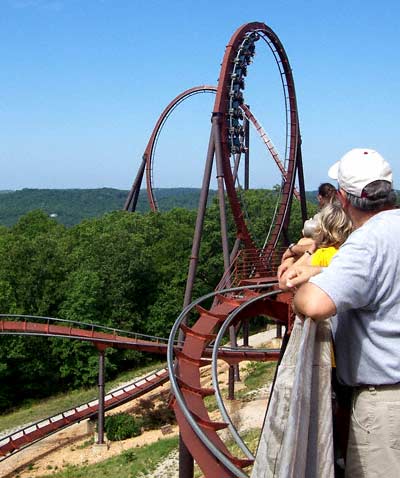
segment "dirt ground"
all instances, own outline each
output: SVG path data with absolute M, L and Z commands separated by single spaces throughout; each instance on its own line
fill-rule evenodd
M 161 430 L 146 431 L 138 437 L 116 442 L 108 442 L 104 445 L 92 445 L 91 440 L 95 435 L 93 423 L 86 420 L 61 431 L 11 456 L 0 463 L 0 478 L 33 478 L 44 475 L 51 475 L 54 471 L 62 469 L 68 465 L 87 465 L 107 459 L 133 447 L 138 447 L 155 442 L 160 438 L 165 437 Z M 225 404 L 232 419 L 239 432 L 252 428 L 261 427 L 264 418 L 269 392 L 268 386 L 258 392 L 252 401 L 244 404 L 234 400 Z M 167 476 L 172 477 L 177 476 L 177 453 L 173 453 L 164 463 L 159 465 L 159 471 L 152 472 L 152 478 L 163 477 Z M 280 347 L 279 341 L 272 340 L 275 335 L 275 330 L 270 330 L 251 337 L 250 344 L 255 347 L 268 343 L 268 347 Z M 227 386 L 227 367 L 224 363 L 220 365 L 219 372 L 219 380 L 221 389 Z M 133 407 L 135 400 L 112 411 L 111 413 L 127 411 Z M 170 389 L 168 383 L 149 395 L 157 400 L 157 392 Z M 202 372 L 204 383 L 209 382 L 210 372 L 205 368 Z M 173 426 L 170 436 L 178 434 L 178 426 Z M 245 363 L 241 363 L 241 367 L 245 367 Z M 171 470 L 166 475 L 166 469 Z M 239 383 L 237 389 L 241 387 Z

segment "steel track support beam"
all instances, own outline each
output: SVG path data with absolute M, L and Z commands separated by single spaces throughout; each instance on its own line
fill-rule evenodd
M 147 156 L 145 153 L 142 158 L 142 162 L 140 166 L 136 177 L 127 198 L 124 206 L 124 210 L 134 212 L 136 209 L 138 199 L 141 185 L 143 178 L 144 173 L 147 160 Z
M 197 269 L 199 253 L 208 197 L 215 150 L 214 135 L 214 124 L 212 124 L 205 167 L 201 192 L 200 194 L 199 203 L 191 254 L 184 298 L 183 309 L 192 302 L 192 292 Z M 179 478 L 192 478 L 194 473 L 194 461 L 180 434 L 179 437 Z M 178 336 L 179 341 L 183 340 L 183 333 L 180 329 Z M 182 322 L 187 323 L 187 318 Z
M 214 134 L 213 130 L 215 125 L 212 125 L 204 173 L 202 187 L 200 195 L 194 235 L 193 240 L 190 260 L 183 305 L 185 307 L 192 302 L 192 292 L 197 269 L 202 234 L 208 198 L 210 183 L 215 151 Z M 179 334 L 179 341 L 183 337 Z
M 101 445 L 104 444 L 104 428 L 105 406 L 105 351 L 106 347 L 100 345 L 96 345 L 99 352 L 98 371 L 98 437 L 97 444 Z
M 224 263 L 224 271 L 227 272 L 230 266 L 230 258 L 228 237 L 227 220 L 225 194 L 224 182 L 225 180 L 223 169 L 223 154 L 221 144 L 221 132 L 220 128 L 221 116 L 219 113 L 213 113 L 212 119 L 213 125 L 214 139 L 216 159 L 218 192 L 220 216 L 222 246 Z M 229 282 L 226 287 L 230 287 Z
M 304 176 L 302 158 L 301 143 L 300 139 L 297 150 L 297 162 L 296 160 L 297 167 L 298 179 L 300 198 L 300 202 L 302 218 L 303 223 L 307 220 L 308 216 L 307 211 L 306 196 L 304 180 Z

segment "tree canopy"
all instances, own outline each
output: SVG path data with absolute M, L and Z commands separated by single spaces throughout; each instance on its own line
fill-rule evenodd
M 67 227 L 48 215 L 47 211 L 35 210 L 23 215 L 14 226 L 0 228 L 0 313 L 25 314 L 55 317 L 67 320 L 98 324 L 145 334 L 168 337 L 171 326 L 181 312 L 197 211 L 177 208 L 167 212 L 155 213 L 132 213 L 117 211 L 83 221 L 71 227 Z M 28 398 L 38 398 L 62 391 L 95 383 L 97 376 L 97 351 L 92 344 L 76 340 L 2 335 L 0 339 L 0 411 L 5 410 Z M 193 293 L 194 298 L 213 290 L 223 274 L 219 212 L 218 204 L 215 200 L 207 209 L 197 277 Z M 256 237 L 263 239 L 269 226 L 275 205 L 274 191 L 263 191 L 246 192 L 246 211 L 252 219 L 252 231 Z M 108 349 L 106 355 L 106 371 L 108 378 L 152 358 L 147 355 L 134 351 Z M 292 233 L 295 238 L 300 234 L 301 222 L 298 207 L 294 205 Z M 229 233 L 232 246 L 235 239 L 234 225 L 229 217 Z

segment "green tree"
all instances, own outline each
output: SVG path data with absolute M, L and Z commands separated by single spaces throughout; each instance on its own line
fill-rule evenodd
M 2 234 L 0 244 L 0 301 L 3 301 L 3 313 L 14 312 L 39 315 L 51 315 L 56 312 L 63 295 L 63 283 L 65 276 L 65 258 L 61 240 L 65 232 L 65 228 L 51 220 L 43 213 L 39 211 L 33 211 L 25 216 L 6 234 Z
M 14 227 L 0 227 L 0 311 L 4 313 L 27 314 L 57 317 L 69 321 L 91 323 L 135 332 L 167 337 L 182 307 L 193 237 L 196 212 L 177 208 L 165 213 L 151 213 L 143 214 L 118 211 L 93 219 L 88 219 L 68 229 L 49 218 L 46 212 L 34 211 L 24 215 Z M 10 337 L 0 336 L 0 411 L 27 398 L 40 397 L 73 387 L 92 384 L 97 380 L 98 351 L 91 343 L 68 339 L 55 339 L 35 337 Z M 214 199 L 208 208 L 206 214 L 193 298 L 206 294 L 215 288 L 223 273 L 223 263 L 218 201 Z M 246 216 L 251 233 L 261 247 L 271 222 L 277 199 L 277 191 L 260 190 L 244 192 Z M 106 349 L 106 373 L 108 377 L 152 358 L 137 351 Z M 294 201 L 289 232 L 293 239 L 299 238 L 302 225 L 298 203 Z M 228 207 L 228 241 L 231 249 L 236 239 L 236 228 Z

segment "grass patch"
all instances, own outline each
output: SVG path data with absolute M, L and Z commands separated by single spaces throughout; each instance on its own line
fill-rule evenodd
M 98 392 L 98 388 L 95 384 L 93 387 L 85 389 L 75 390 L 65 393 L 60 394 L 50 398 L 31 402 L 22 406 L 14 411 L 0 416 L 0 431 L 11 429 L 55 415 L 60 412 L 97 398 Z M 163 366 L 163 362 L 158 362 L 136 370 L 122 373 L 113 380 L 106 383 L 106 390 L 108 391 L 117 387 L 123 383 L 132 380 L 136 377 L 143 375 Z
M 174 437 L 160 440 L 148 446 L 126 450 L 118 456 L 93 465 L 79 466 L 68 465 L 61 470 L 56 467 L 52 470 L 52 478 L 112 478 L 118 476 L 118 478 L 139 478 L 155 469 L 160 462 L 173 450 L 177 448 L 178 438 Z M 66 395 L 62 395 L 39 401 L 21 408 L 14 412 L 0 417 L 0 431 L 9 428 L 35 421 L 88 401 L 96 397 L 97 393 L 97 386 L 89 389 L 72 391 Z M 272 381 L 275 372 L 276 362 L 249 362 L 243 372 L 245 388 L 235 393 L 237 399 L 249 400 L 246 396 L 250 391 L 259 389 Z M 162 363 L 157 363 L 132 371 L 121 374 L 115 380 L 107 382 L 107 391 L 123 383 L 131 380 L 135 377 L 143 375 L 156 368 L 162 367 Z M 251 430 L 244 435 L 244 440 L 249 448 L 254 452 L 257 448 L 260 430 Z M 217 409 L 215 396 L 206 397 L 207 408 L 211 411 Z M 228 447 L 235 456 L 242 456 L 235 443 L 228 443 Z M 85 448 L 91 446 L 91 441 L 87 441 L 80 447 Z M 194 476 L 202 476 L 201 472 L 197 470 Z
M 216 397 L 215 395 L 212 395 L 204 397 L 204 402 L 207 409 L 209 413 L 218 409 L 218 407 Z
M 251 429 L 241 435 L 243 440 L 251 452 L 254 454 L 256 453 L 259 441 L 261 431 L 258 429 Z M 225 443 L 229 450 L 234 456 L 239 457 L 245 457 L 242 451 L 233 439 Z M 195 464 L 194 471 L 194 478 L 199 478 L 203 476 L 202 472 L 197 464 Z M 250 474 L 251 469 L 247 468 L 245 471 Z
M 261 430 L 257 428 L 258 429 L 252 429 L 245 432 L 241 436 L 243 440 L 251 452 L 254 454 L 256 453 L 259 441 Z M 226 444 L 233 455 L 239 457 L 243 456 L 243 453 L 235 441 L 231 440 Z
M 88 448 L 94 444 L 94 439 L 93 437 L 87 440 L 86 440 L 81 444 L 71 448 L 71 450 L 79 449 L 83 449 Z
M 148 474 L 155 469 L 161 460 L 178 447 L 178 436 L 172 438 L 162 439 L 152 444 L 139 448 L 134 448 L 124 451 L 118 456 L 111 458 L 99 463 L 82 467 L 70 465 L 66 466 L 64 470 L 52 474 L 51 478 L 112 478 L 116 477 L 121 478 L 138 478 L 144 474 Z M 37 478 L 44 478 L 43 476 Z
M 273 380 L 274 375 L 276 367 L 276 362 L 251 362 L 246 369 L 247 376 L 244 381 L 248 391 L 255 390 L 260 388 L 264 386 Z

